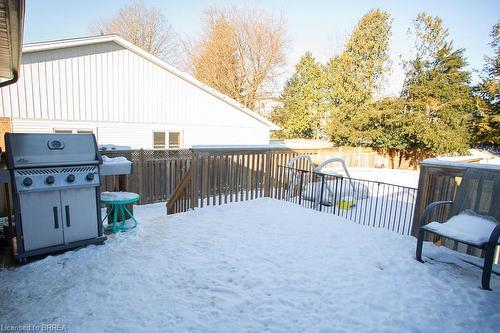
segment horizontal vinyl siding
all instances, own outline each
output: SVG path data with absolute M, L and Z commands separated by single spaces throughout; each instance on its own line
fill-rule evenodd
M 216 145 L 229 144 L 241 145 L 250 144 L 268 144 L 269 140 L 269 130 L 266 128 L 257 128 L 204 125 L 182 125 L 156 124 L 108 122 L 68 121 L 38 120 L 18 119 L 14 118 L 12 121 L 12 127 L 14 132 L 28 133 L 51 133 L 56 129 L 78 129 L 87 130 L 92 129 L 97 137 L 98 144 L 112 144 L 126 146 L 133 148 L 143 148 L 148 149 L 153 148 L 153 131 L 177 131 L 181 132 L 181 144 L 183 148 L 188 148 L 194 145 L 208 145 L 212 144 Z
M 268 126 L 238 110 L 224 101 L 210 94 L 129 50 L 113 42 L 52 50 L 24 53 L 20 80 L 15 84 L 1 89 L 0 116 L 30 119 L 70 121 L 89 121 L 94 122 L 158 124 L 177 126 L 213 126 L 234 133 L 229 127 L 253 129 L 257 132 L 268 131 Z M 249 144 L 254 144 L 252 136 L 238 139 Z M 251 130 L 241 133 L 250 133 Z
M 80 129 L 85 130 L 90 129 L 94 130 L 98 127 L 96 122 L 85 122 L 63 121 L 32 120 L 28 119 L 20 119 L 12 118 L 12 128 L 13 132 L 22 133 L 53 133 L 55 129 Z

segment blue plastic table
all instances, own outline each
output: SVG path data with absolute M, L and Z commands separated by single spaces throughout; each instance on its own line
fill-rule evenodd
M 135 193 L 127 192 L 102 192 L 101 195 L 101 202 L 109 207 L 106 215 L 102 221 L 104 230 L 109 231 L 116 233 L 119 231 L 125 231 L 129 229 L 135 228 L 137 225 L 137 221 L 131 212 L 127 209 L 126 205 L 137 202 L 139 199 L 139 195 Z M 108 221 L 107 225 L 104 224 L 107 219 L 111 213 L 113 217 L 112 225 L 110 226 Z M 132 226 L 126 226 L 127 215 L 134 222 Z M 121 215 L 121 220 L 118 224 L 118 215 Z

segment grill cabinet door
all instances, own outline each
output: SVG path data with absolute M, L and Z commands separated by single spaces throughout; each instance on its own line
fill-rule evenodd
M 64 244 L 63 233 L 62 218 L 60 206 L 60 191 L 45 191 L 39 192 L 20 193 L 20 200 L 23 238 L 25 251 L 43 248 L 51 246 Z
M 61 209 L 63 218 L 64 236 L 64 241 L 66 244 L 82 240 L 98 237 L 98 232 L 97 223 L 101 223 L 97 221 L 96 191 L 95 187 L 88 187 L 84 188 L 68 189 L 61 191 Z

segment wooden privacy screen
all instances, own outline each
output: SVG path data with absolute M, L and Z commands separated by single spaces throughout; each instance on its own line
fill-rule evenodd
M 411 235 L 416 236 L 421 225 L 419 220 L 425 209 L 431 202 L 437 201 L 448 200 L 453 201 L 462 177 L 467 168 L 487 169 L 487 170 L 500 173 L 500 168 L 494 165 L 471 163 L 464 163 L 444 161 L 435 159 L 429 159 L 421 162 L 418 189 Z M 429 235 L 427 239 L 444 245 L 452 249 L 462 252 L 478 256 L 482 256 L 481 251 L 472 247 L 450 240 L 437 236 Z M 432 212 L 426 222 L 431 221 L 444 222 L 450 217 L 450 205 L 443 205 Z M 477 196 L 487 196 L 490 189 L 484 188 L 481 193 L 477 193 Z M 497 253 L 497 263 L 499 258 Z

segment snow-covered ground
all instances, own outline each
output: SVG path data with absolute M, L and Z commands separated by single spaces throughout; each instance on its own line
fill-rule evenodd
M 68 332 L 421 332 L 497 332 L 500 322 L 500 277 L 492 276 L 492 292 L 480 289 L 480 269 L 462 260 L 453 252 L 427 243 L 424 249 L 425 265 L 414 260 L 415 239 L 379 229 L 365 227 L 335 216 L 274 199 L 258 199 L 249 201 L 205 208 L 170 216 L 164 216 L 164 204 L 136 206 L 134 212 L 140 223 L 137 229 L 111 237 L 103 246 L 92 246 L 51 257 L 16 268 L 1 271 L 0 324 L 9 325 L 51 323 L 64 324 Z

